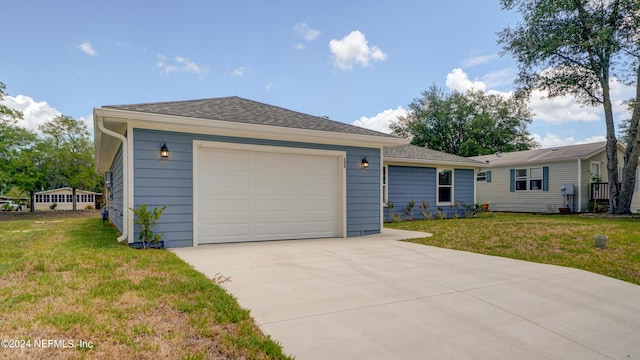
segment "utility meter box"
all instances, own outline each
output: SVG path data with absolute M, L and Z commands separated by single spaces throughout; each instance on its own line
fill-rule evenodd
M 563 184 L 560 186 L 560 190 L 562 195 L 574 195 L 574 184 Z

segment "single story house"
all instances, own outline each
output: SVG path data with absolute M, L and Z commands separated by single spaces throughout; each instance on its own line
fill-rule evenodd
M 106 173 L 106 196 L 109 218 L 122 233 L 118 241 L 135 242 L 140 229 L 134 226 L 132 209 L 145 203 L 150 209 L 168 205 L 155 230 L 164 234 L 165 247 L 184 247 L 227 242 L 360 236 L 379 233 L 383 225 L 382 186 L 383 147 L 406 144 L 408 140 L 386 134 L 237 97 L 110 106 L 93 109 L 94 126 L 95 161 L 97 170 Z
M 531 212 L 558 212 L 560 208 L 569 208 L 571 212 L 587 212 L 595 202 L 607 202 L 608 196 L 607 177 L 606 142 L 593 143 L 488 155 L 472 157 L 470 158 L 483 163 L 481 171 L 476 174 L 477 202 L 490 203 L 492 209 L 498 211 Z M 632 206 L 632 213 L 640 208 L 640 194 L 638 194 L 638 180 L 636 186 Z M 624 156 L 624 146 L 618 143 L 618 164 L 622 167 Z
M 38 192 L 34 193 L 34 208 L 36 211 L 43 210 L 73 210 L 73 190 L 69 186 L 56 189 Z M 76 210 L 93 209 L 97 209 L 97 200 L 102 194 L 84 190 L 76 189 Z
M 393 213 L 405 218 L 409 217 L 404 210 L 411 201 L 414 205 L 413 212 L 411 218 L 420 219 L 424 217 L 419 208 L 423 203 L 429 207 L 424 209 L 434 216 L 439 208 L 445 216 L 451 217 L 456 213 L 461 216 L 464 212 L 463 205 L 476 203 L 475 171 L 484 164 L 475 160 L 413 145 L 402 145 L 384 148 L 383 189 L 383 201 L 387 204 L 392 203 L 394 208 L 387 206 L 385 210 L 385 217 L 388 221 Z

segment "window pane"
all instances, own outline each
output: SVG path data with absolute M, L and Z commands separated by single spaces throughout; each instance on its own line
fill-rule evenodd
M 530 183 L 530 190 L 541 190 L 542 188 L 542 180 L 538 180 L 540 179 L 536 180 L 531 180 Z
M 450 202 L 452 201 L 451 196 L 451 187 L 439 187 L 438 192 L 438 202 Z
M 516 169 L 516 177 L 526 177 L 527 175 L 527 169 Z
M 527 190 L 526 183 L 527 185 L 527 181 L 525 180 L 519 180 L 517 181 L 516 182 L 516 190 L 521 191 Z
M 543 175 L 542 168 L 531 168 L 530 178 L 533 179 L 541 179 Z
M 439 173 L 439 185 L 452 185 L 452 171 L 450 170 L 441 170 Z
M 486 181 L 486 172 L 479 172 L 477 175 L 477 181 L 480 182 Z

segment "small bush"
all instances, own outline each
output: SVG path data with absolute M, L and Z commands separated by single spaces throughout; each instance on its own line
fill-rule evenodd
M 419 210 L 424 220 L 428 220 L 430 218 L 430 214 L 429 210 L 428 210 L 430 206 L 428 202 L 423 200 L 420 205 L 419 208 Z
M 405 208 L 404 211 L 407 216 L 407 219 L 410 221 L 414 220 L 413 213 L 415 206 L 415 202 L 413 199 L 409 201 L 409 202 Z
M 54 203 L 49 206 L 49 207 L 51 210 L 55 210 L 57 206 L 57 203 Z

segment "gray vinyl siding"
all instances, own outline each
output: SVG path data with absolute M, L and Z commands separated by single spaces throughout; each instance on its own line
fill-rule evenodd
M 112 164 L 110 170 L 112 174 L 112 193 L 113 197 L 109 201 L 109 219 L 121 233 L 123 230 L 123 177 L 122 154 L 122 147 L 121 145 L 115 156 Z
M 150 208 L 168 205 L 155 230 L 164 234 L 165 247 L 185 247 L 193 245 L 193 141 L 198 140 L 274 146 L 346 151 L 346 171 L 347 236 L 356 236 L 380 233 L 380 149 L 277 141 L 261 139 L 238 138 L 196 134 L 167 132 L 154 130 L 134 129 L 134 206 L 144 203 Z M 170 152 L 169 159 L 160 159 L 159 149 L 165 142 Z M 361 169 L 360 164 L 363 157 L 368 158 L 369 169 Z M 135 232 L 136 238 L 139 231 L 136 227 Z
M 429 213 L 434 214 L 437 209 L 437 169 L 433 167 L 401 166 L 394 165 L 388 165 L 388 172 L 387 182 L 388 190 L 388 200 L 394 204 L 393 210 L 385 209 L 385 220 L 390 220 L 392 213 L 399 214 L 406 218 L 404 209 L 412 199 L 415 203 L 415 207 L 413 213 L 413 219 L 422 219 L 423 217 L 419 208 L 422 201 L 426 201 L 429 206 Z M 459 203 L 473 203 L 474 199 L 474 171 L 470 169 L 454 169 L 453 192 L 454 200 Z M 448 217 L 453 215 L 454 209 L 450 206 L 440 206 L 446 212 Z M 457 210 L 460 215 L 463 211 L 460 205 Z
M 561 184 L 575 184 L 574 206 L 577 206 L 578 176 L 578 159 L 562 162 L 543 164 L 511 165 L 507 166 L 487 168 L 491 173 L 491 182 L 477 182 L 477 203 L 490 203 L 493 211 L 534 212 L 548 212 L 548 208 L 558 213 L 558 208 L 563 207 L 563 197 L 560 192 Z M 510 192 L 510 169 L 531 168 L 543 167 L 548 166 L 548 191 L 536 190 L 518 191 Z M 583 193 L 583 197 L 588 196 Z

